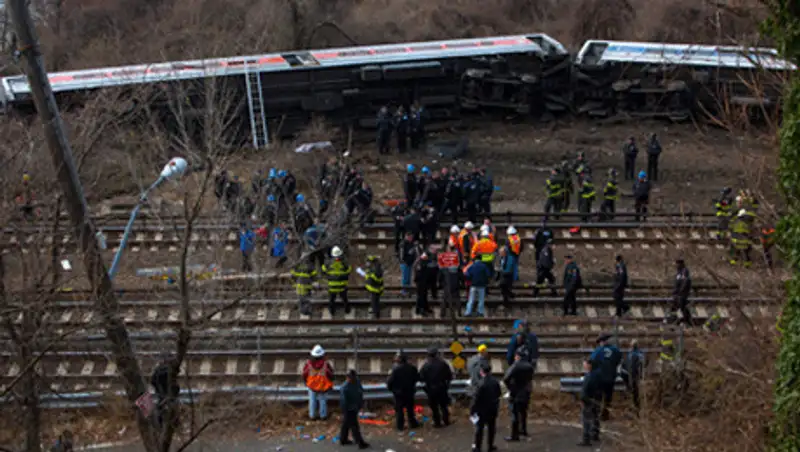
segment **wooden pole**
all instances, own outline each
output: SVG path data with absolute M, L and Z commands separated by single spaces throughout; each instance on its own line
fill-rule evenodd
M 118 315 L 120 309 L 95 236 L 95 229 L 74 160 L 70 144 L 66 136 L 55 98 L 45 70 L 33 22 L 25 0 L 7 0 L 6 4 L 16 33 L 17 41 L 35 106 L 44 129 L 46 142 L 64 194 L 67 208 L 82 254 L 88 278 L 94 293 L 94 308 L 101 317 L 111 348 L 113 358 L 123 379 L 127 396 L 132 403 L 147 391 L 126 327 Z M 157 451 L 157 438 L 151 424 L 142 415 L 140 410 L 136 410 L 138 425 L 145 450 Z

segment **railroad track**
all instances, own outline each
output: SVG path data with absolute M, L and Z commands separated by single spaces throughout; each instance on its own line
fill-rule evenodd
M 237 349 L 195 349 L 190 350 L 182 368 L 182 377 L 189 376 L 194 387 L 202 390 L 237 386 L 280 385 L 298 386 L 303 365 L 309 354 L 309 348 L 275 348 L 259 350 Z M 49 352 L 40 362 L 38 370 L 53 391 L 107 390 L 120 388 L 119 378 L 116 366 L 110 359 L 106 350 L 60 351 Z M 364 383 L 376 383 L 384 381 L 392 367 L 392 358 L 399 348 L 387 345 L 383 347 L 371 347 L 358 349 L 327 347 L 326 351 L 340 377 L 345 368 L 358 368 Z M 581 375 L 582 360 L 593 350 L 592 346 L 551 347 L 542 345 L 537 370 L 537 379 L 554 381 L 562 377 Z M 0 355 L 4 357 L 0 366 L 0 389 L 14 379 L 20 372 L 19 366 L 10 359 L 10 352 L 4 350 Z M 493 371 L 500 376 L 505 368 L 505 344 L 488 344 Z M 150 371 L 163 357 L 163 350 L 141 351 L 136 352 L 143 370 Z M 421 347 L 403 347 L 413 363 L 421 365 L 425 358 L 428 345 Z M 468 345 L 463 354 L 468 357 L 475 353 L 475 345 Z M 658 350 L 648 346 L 642 350 L 651 356 Z M 444 357 L 449 360 L 454 356 L 443 347 Z M 441 345 L 446 346 L 448 342 L 440 341 Z
M 555 244 L 564 246 L 568 249 L 621 248 L 664 249 L 688 246 L 700 249 L 728 249 L 728 242 L 717 240 L 715 231 L 707 225 L 685 224 L 681 225 L 647 224 L 632 227 L 611 223 L 584 225 L 578 232 L 568 227 L 552 226 Z M 128 242 L 128 249 L 133 252 L 177 251 L 183 242 L 182 227 L 148 226 L 135 229 Z M 56 238 L 45 232 L 38 234 L 27 230 L 7 231 L 0 240 L 0 247 L 5 252 L 17 249 L 45 252 L 57 241 L 64 252 L 75 250 L 77 243 L 69 233 Z M 238 251 L 238 234 L 227 226 L 205 225 L 197 224 L 194 228 L 189 240 L 189 248 L 194 251 L 205 249 L 212 250 Z M 362 230 L 350 236 L 349 243 L 358 250 L 371 248 L 388 249 L 394 245 L 392 225 L 377 224 L 370 228 Z M 103 230 L 108 248 L 114 251 L 119 247 L 125 227 L 111 227 Z M 526 247 L 532 249 L 536 225 L 518 225 L 518 230 Z M 436 239 L 442 242 L 447 236 L 443 229 Z M 258 248 L 268 250 L 268 244 L 259 243 Z
M 254 290 L 243 288 L 244 283 L 252 282 L 263 293 L 274 295 L 281 293 L 290 298 L 294 295 L 293 280 L 289 272 L 267 272 L 269 273 L 251 274 L 243 273 L 226 275 L 221 277 L 197 281 L 198 285 L 213 285 L 213 295 L 220 298 L 233 299 L 243 297 L 251 297 L 255 294 Z M 166 286 L 159 284 L 148 288 L 140 287 L 118 288 L 115 292 L 119 300 L 155 300 L 177 296 L 179 289 L 174 285 Z M 742 288 L 735 285 L 700 284 L 694 283 L 692 292 L 694 296 L 724 296 L 739 297 L 742 293 Z M 670 293 L 672 286 L 641 283 L 634 282 L 626 290 L 627 296 L 657 296 Z M 52 299 L 56 301 L 82 301 L 91 299 L 93 295 L 91 291 L 82 289 L 61 289 Z M 584 287 L 591 293 L 603 294 L 612 292 L 612 285 L 588 284 Z M 517 282 L 514 286 L 514 292 L 518 295 L 529 294 L 533 286 L 529 283 Z M 403 286 L 387 284 L 384 288 L 387 299 L 400 294 Z M 366 294 L 365 285 L 349 285 L 348 293 Z M 35 293 L 16 292 L 17 297 L 36 296 Z M 549 293 L 549 289 L 542 289 L 543 294 Z
M 119 203 L 111 206 L 103 206 L 96 211 L 93 218 L 99 227 L 125 227 L 135 203 Z M 716 223 L 716 213 L 670 212 L 652 214 L 647 217 L 647 222 L 662 223 Z M 137 224 L 169 225 L 180 224 L 184 221 L 181 213 L 174 213 L 142 208 L 137 217 Z M 493 213 L 492 217 L 496 223 L 505 224 L 529 223 L 540 224 L 543 218 L 548 215 L 542 212 L 521 212 L 502 211 Z M 582 214 L 575 212 L 567 212 L 559 215 L 559 219 L 555 219 L 551 213 L 549 216 L 551 224 L 558 224 L 575 225 L 581 222 Z M 201 224 L 218 224 L 231 223 L 221 211 L 219 215 L 203 215 L 199 217 L 197 222 Z M 625 224 L 638 224 L 635 212 L 618 212 L 615 216 L 615 221 Z M 382 224 L 390 224 L 394 221 L 389 214 L 379 213 L 375 218 L 375 223 Z M 19 227 L 29 226 L 31 223 L 21 218 L 14 218 L 12 226 Z M 59 219 L 63 224 L 68 225 L 70 220 L 66 214 L 62 214 Z M 598 213 L 592 215 L 593 222 L 598 221 Z M 458 223 L 463 224 L 467 219 L 462 217 Z M 47 225 L 40 221 L 39 225 Z M 232 227 L 237 226 L 231 222 Z
M 294 300 L 247 299 L 226 310 L 232 300 L 222 299 L 195 301 L 191 302 L 192 318 L 205 320 L 206 326 L 221 329 L 263 327 L 292 328 L 324 323 L 331 325 L 356 325 L 411 324 L 412 330 L 431 326 L 448 329 L 447 319 L 441 319 L 441 309 L 437 302 L 432 303 L 433 314 L 427 317 L 416 315 L 413 300 L 405 298 L 387 298 L 382 301 L 381 319 L 375 321 L 368 312 L 369 299 L 361 298 L 351 299 L 352 311 L 348 314 L 340 308 L 333 317 L 327 310 L 327 300 L 317 299 L 312 301 L 314 316 L 310 319 L 300 316 Z M 556 297 L 541 297 L 537 299 L 518 297 L 509 309 L 505 309 L 497 298 L 487 299 L 487 318 L 458 318 L 459 327 L 508 324 L 519 318 L 544 319 L 560 316 L 562 298 Z M 750 317 L 776 317 L 780 309 L 780 303 L 760 298 L 745 299 L 729 297 L 696 297 L 692 299 L 691 311 L 697 322 L 702 322 L 715 315 L 725 318 L 735 317 L 739 311 Z M 155 330 L 177 327 L 180 323 L 180 309 L 176 300 L 126 300 L 121 302 L 120 315 L 125 323 Z M 90 328 L 99 321 L 90 302 L 65 301 L 53 304 L 44 315 L 43 321 L 55 328 Z M 626 300 L 631 304 L 630 319 L 636 321 L 661 322 L 668 314 L 669 297 L 631 297 Z M 578 298 L 578 315 L 590 319 L 612 318 L 615 311 L 611 297 L 585 296 Z M 12 321 L 21 323 L 23 314 L 19 312 Z

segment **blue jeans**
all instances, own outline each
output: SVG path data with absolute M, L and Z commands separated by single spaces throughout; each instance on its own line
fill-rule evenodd
M 327 393 L 315 392 L 309 389 L 308 391 L 309 397 L 309 417 L 313 419 L 316 417 L 316 412 L 317 404 L 319 404 L 319 418 L 327 418 Z
M 412 267 L 406 264 L 401 264 L 402 280 L 402 287 L 404 291 L 411 287 L 411 281 Z
M 468 302 L 466 307 L 465 316 L 470 316 L 473 310 L 475 299 L 476 293 L 478 298 L 478 306 L 477 313 L 482 316 L 485 315 L 485 301 L 486 287 L 479 287 L 471 286 L 470 288 Z

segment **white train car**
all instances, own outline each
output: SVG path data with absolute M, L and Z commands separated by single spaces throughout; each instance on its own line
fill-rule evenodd
M 49 73 L 50 82 L 63 107 L 67 107 L 92 91 L 117 88 L 133 92 L 141 86 L 192 87 L 193 93 L 202 93 L 204 84 L 212 82 L 233 85 L 241 95 L 241 113 L 257 146 L 273 123 L 281 122 L 284 133 L 291 133 L 306 123 L 314 113 L 323 113 L 340 121 L 371 122 L 378 107 L 387 103 L 404 104 L 419 100 L 435 116 L 453 116 L 459 108 L 458 93 L 462 74 L 471 69 L 491 67 L 499 60 L 507 70 L 539 77 L 552 61 L 569 60 L 569 54 L 562 44 L 544 33 L 480 38 L 297 51 L 227 58 L 171 62 Z M 33 111 L 27 79 L 21 75 L 0 78 L 0 98 L 8 108 L 18 111 Z M 191 103 L 196 108 L 202 108 L 204 102 L 198 98 Z
M 780 94 L 780 85 L 787 72 L 798 70 L 795 65 L 780 58 L 776 49 L 721 46 L 590 40 L 584 44 L 575 59 L 577 82 L 574 87 L 575 105 L 578 110 L 597 116 L 608 116 L 619 113 L 644 116 L 664 116 L 676 119 L 683 119 L 700 110 L 714 114 L 725 106 L 738 105 L 750 108 L 776 108 Z

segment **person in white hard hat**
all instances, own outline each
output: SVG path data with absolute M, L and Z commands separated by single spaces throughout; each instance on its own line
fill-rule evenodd
M 461 260 L 462 265 L 469 261 L 469 256 L 473 245 L 476 241 L 473 234 L 474 224 L 468 221 L 464 224 L 464 228 L 459 232 L 458 246 L 458 250 Z
M 346 314 L 351 311 L 347 294 L 347 287 L 352 268 L 346 261 L 343 256 L 343 251 L 339 246 L 333 246 L 331 253 L 331 260 L 322 266 L 322 272 L 326 275 L 328 282 L 329 306 L 329 311 L 332 316 L 335 314 L 335 303 L 337 296 L 341 296 Z
M 521 244 L 521 239 L 516 229 L 512 224 L 506 229 L 506 247 L 513 271 L 513 281 L 519 281 L 519 267 L 520 257 L 522 249 Z
M 310 353 L 310 357 L 306 362 L 302 370 L 303 380 L 308 389 L 309 397 L 309 416 L 311 420 L 318 419 L 323 420 L 327 418 L 327 394 L 333 387 L 334 372 L 332 364 L 325 358 L 325 351 L 321 345 L 315 345 Z M 317 417 L 317 407 L 319 410 L 319 417 Z
M 458 251 L 458 245 L 460 229 L 457 225 L 452 225 L 450 229 L 450 234 L 448 238 L 448 243 L 447 243 L 449 251 Z

